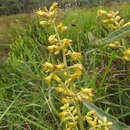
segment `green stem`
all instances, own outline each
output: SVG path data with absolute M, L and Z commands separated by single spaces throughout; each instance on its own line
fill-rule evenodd
M 76 103 L 77 108 L 78 112 L 77 111 L 79 119 L 79 124 L 80 130 L 84 130 L 84 127 L 82 117 L 80 110 L 80 104 L 78 103 Z
M 67 63 L 66 56 L 63 48 L 62 53 L 63 57 L 63 61 L 66 67 L 67 67 Z M 54 25 L 55 32 L 57 36 L 59 42 L 61 42 L 60 36 L 57 29 L 55 22 Z

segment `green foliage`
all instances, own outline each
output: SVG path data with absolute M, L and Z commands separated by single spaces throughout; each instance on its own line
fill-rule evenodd
M 121 39 L 130 35 L 130 26 L 126 26 L 124 27 L 123 27 L 115 31 L 114 31 L 111 33 L 106 37 L 100 40 L 96 41 L 95 42 L 95 43 L 100 45 L 104 44 L 104 45 L 111 42 L 118 40 L 122 40 Z
M 48 36 L 53 33 L 51 29 L 48 30 L 39 26 L 38 23 L 39 21 L 36 19 L 23 28 L 19 30 L 16 26 L 15 39 L 11 45 L 8 60 L 3 64 L 0 63 L 1 67 L 0 72 L 0 105 L 0 125 L 4 126 L 8 129 L 42 129 L 53 130 L 62 129 L 57 112 L 59 109 L 60 102 L 58 98 L 58 94 L 53 91 L 54 86 L 49 87 L 41 79 L 46 75 L 42 70 L 42 63 L 45 61 L 54 61 L 56 60 L 51 58 L 47 51 L 46 46 L 48 42 L 47 39 Z M 116 31 L 109 34 L 105 34 L 103 30 L 96 23 L 96 10 L 77 9 L 73 10 L 66 11 L 65 17 L 62 16 L 60 17 L 69 28 L 65 34 L 64 32 L 64 37 L 71 38 L 74 44 L 74 50 L 84 53 L 84 61 L 83 61 L 86 71 L 85 75 L 81 81 L 77 82 L 79 85 L 79 89 L 87 81 L 86 87 L 90 88 L 94 88 L 96 91 L 96 95 L 93 103 L 97 105 L 87 104 L 87 109 L 97 109 L 99 116 L 106 116 L 110 117 L 115 124 L 114 125 L 118 124 L 118 119 L 123 122 L 129 124 L 130 115 L 129 108 L 130 107 L 129 100 L 129 95 L 130 91 L 129 84 L 130 83 L 129 78 L 130 71 L 129 70 L 130 63 L 121 60 L 117 58 L 117 54 L 122 55 L 122 49 L 118 50 L 111 49 L 107 47 L 101 46 L 92 46 L 93 38 L 88 38 L 88 32 L 92 32 L 92 34 L 100 39 L 107 45 L 108 41 L 106 40 L 114 41 L 115 37 L 122 38 L 122 34 L 129 32 L 129 27 L 124 28 Z M 85 106 L 81 104 L 81 107 L 84 114 L 88 111 Z M 123 15 L 129 19 L 129 12 L 124 11 Z M 128 42 L 124 41 L 125 45 L 129 46 Z M 87 130 L 87 123 L 85 125 Z M 123 126 L 127 126 L 123 124 L 120 123 Z M 100 107 L 103 111 L 99 110 Z M 113 115 L 114 119 L 110 116 Z M 104 42 L 103 40 L 107 38 Z M 109 115 L 105 113 L 109 113 Z

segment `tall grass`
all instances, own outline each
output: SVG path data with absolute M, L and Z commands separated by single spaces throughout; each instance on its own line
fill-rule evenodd
M 48 36 L 53 33 L 52 29 L 47 30 L 38 25 L 39 20 L 35 19 L 32 23 L 27 26 L 26 28 L 19 31 L 15 40 L 11 45 L 8 59 L 2 67 L 0 75 L 1 79 L 0 80 L 0 129 L 8 129 L 12 130 L 17 129 L 43 129 L 52 130 L 63 129 L 59 122 L 59 119 L 55 110 L 59 109 L 58 95 L 51 88 L 46 85 L 42 79 L 46 74 L 42 71 L 41 66 L 44 61 L 48 60 L 55 61 L 55 58 L 52 59 L 48 52 L 46 48 Z M 106 36 L 100 27 L 96 20 L 96 10 L 98 9 L 71 9 L 61 13 L 60 19 L 70 28 L 63 36 L 72 39 L 74 43 L 73 47 L 75 51 L 81 51 L 84 55 L 84 65 L 87 72 L 82 82 L 87 81 L 86 86 L 93 88 L 97 91 L 94 101 L 95 104 L 106 112 L 111 114 L 127 124 L 129 124 L 130 115 L 129 108 L 130 108 L 129 99 L 130 87 L 129 89 L 130 82 L 129 71 L 130 63 L 115 58 L 119 50 L 113 50 L 108 48 L 100 47 L 93 46 L 92 42 L 88 36 L 89 31 L 96 37 L 100 39 Z M 115 7 L 121 9 L 121 14 L 125 17 L 126 21 L 130 19 L 129 13 L 130 9 L 127 4 Z M 86 109 L 83 107 L 84 111 Z

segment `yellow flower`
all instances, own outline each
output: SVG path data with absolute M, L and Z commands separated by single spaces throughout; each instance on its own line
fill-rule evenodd
M 42 16 L 45 12 L 41 10 L 37 10 L 39 11 L 36 11 L 36 14 L 40 16 Z
M 129 22 L 125 24 L 123 25 L 125 26 L 130 26 L 130 22 Z
M 68 39 L 64 39 L 60 42 L 62 42 L 63 46 L 68 46 L 72 44 L 72 40 Z
M 62 98 L 61 97 L 61 102 L 64 103 L 74 103 L 75 99 L 74 101 L 74 98 L 67 96 Z
M 70 120 L 73 118 L 70 116 L 62 116 L 61 119 L 61 121 L 65 121 Z
M 62 64 L 55 65 L 55 68 L 58 69 L 64 69 L 65 67 L 65 65 L 63 64 Z
M 78 70 L 80 71 L 76 71 L 74 74 L 70 75 L 70 77 L 66 82 L 66 83 L 70 83 L 77 78 L 81 77 L 82 73 L 82 71 Z
M 53 79 L 60 83 L 62 82 L 61 78 L 55 74 L 53 77 Z
M 54 66 L 50 63 L 49 62 L 45 62 L 43 65 L 43 69 L 48 72 L 53 71 L 54 70 Z
M 73 52 L 71 55 L 71 57 L 73 60 L 77 60 L 78 59 L 82 60 L 82 58 L 83 58 L 81 53 L 77 52 Z
M 40 21 L 40 25 L 45 26 L 43 27 L 47 27 L 51 25 L 52 24 L 48 21 Z
M 116 16 L 115 19 L 117 21 L 121 20 L 121 17 L 120 16 Z
M 87 122 L 92 126 L 94 127 L 97 126 L 98 122 L 97 118 L 95 116 L 94 119 L 88 116 L 89 117 L 86 117 Z
M 81 88 L 81 96 L 83 100 L 88 100 L 92 101 L 92 99 L 95 93 L 94 89 L 90 88 Z
M 112 18 L 113 16 L 113 14 L 109 13 L 105 14 L 108 16 L 106 17 Z
M 54 10 L 58 7 L 58 3 L 56 2 L 54 2 L 51 6 L 49 10 L 49 11 L 53 11 Z
M 119 15 L 119 11 L 110 11 L 110 12 L 113 16 L 114 18 L 118 13 Z
M 114 48 L 116 48 L 121 47 L 121 43 L 119 41 L 115 41 L 115 42 L 109 44 L 109 47 Z
M 83 65 L 81 64 L 75 64 L 69 68 L 77 69 L 76 70 L 78 69 L 81 70 L 83 70 Z
M 70 122 L 69 121 L 68 126 L 73 128 L 74 127 L 77 125 L 77 121 L 73 121 L 75 122 Z
M 108 28 L 109 28 L 113 30 L 118 28 L 112 24 L 108 24 L 108 26 L 107 24 Z
M 54 73 L 51 73 L 50 75 L 42 79 L 46 81 L 45 82 L 49 85 L 51 84 L 52 76 L 53 78 Z
M 52 11 L 48 13 L 49 18 L 53 18 L 57 15 L 57 11 L 55 10 Z
M 100 9 L 100 11 L 99 9 L 97 13 L 99 17 L 100 16 L 107 14 L 105 13 L 108 13 L 104 10 Z
M 73 74 L 71 76 L 72 79 L 78 78 L 82 75 L 82 71 L 78 71 Z
M 124 51 L 124 55 L 129 56 L 130 56 L 130 48 L 128 48 L 128 49 Z
M 103 126 L 107 127 L 112 125 L 112 122 L 108 122 L 107 119 L 107 117 L 104 117 L 103 120 Z
M 123 25 L 125 21 L 124 20 L 123 18 L 119 23 L 121 24 L 119 25 Z
M 61 116 L 65 116 L 69 114 L 67 111 L 62 111 L 64 112 L 60 112 L 59 115 Z
M 66 72 L 62 73 L 66 76 L 68 76 L 68 73 Z
M 107 19 L 103 20 L 101 20 L 101 23 L 105 23 L 103 24 L 108 23 L 111 21 Z
M 48 42 L 51 44 L 53 44 L 57 42 L 58 40 L 56 35 L 50 35 L 48 39 Z
M 62 46 L 54 45 L 50 45 L 52 46 L 48 46 L 48 49 L 51 53 L 58 54 L 61 52 L 59 51 L 63 49 L 63 47 Z
M 122 59 L 128 61 L 130 61 L 130 57 L 126 56 L 123 56 Z
M 56 91 L 65 95 L 72 97 L 76 95 L 73 91 L 69 89 L 64 86 L 60 85 L 59 84 L 56 88 L 55 87 Z
M 63 24 L 61 23 L 57 25 L 57 28 L 58 32 L 62 32 L 67 30 L 67 26 L 63 26 Z
M 69 103 L 67 103 L 65 104 L 59 108 L 62 110 L 67 109 L 69 107 Z
M 40 10 L 36 11 L 36 14 L 43 17 L 48 19 L 50 16 L 49 17 L 49 12 L 41 11 L 43 10 Z
M 97 113 L 97 111 L 96 110 L 92 110 L 87 113 L 88 116 L 92 115 L 96 115 Z

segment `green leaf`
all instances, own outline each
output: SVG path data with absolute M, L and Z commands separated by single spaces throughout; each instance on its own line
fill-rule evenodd
M 110 33 L 107 37 L 97 41 L 97 44 L 103 44 L 112 42 L 116 40 L 119 40 L 129 35 L 130 35 L 130 26 L 126 26 L 124 27 L 123 27 L 114 31 L 115 32 Z
M 105 112 L 101 109 L 97 107 L 97 106 L 92 103 L 88 101 L 84 101 L 83 104 L 90 110 L 96 110 L 97 114 L 97 117 L 101 120 L 103 120 L 104 117 L 107 117 L 108 121 L 113 123 L 114 124 L 108 127 L 112 130 L 130 130 L 130 127 L 125 124 L 124 123 L 119 121 L 118 119 L 111 115 Z

